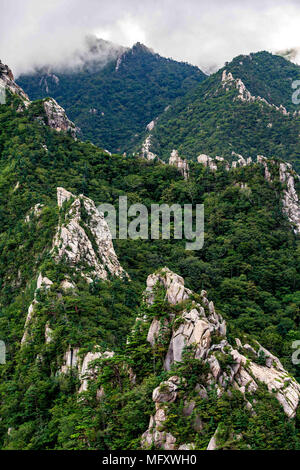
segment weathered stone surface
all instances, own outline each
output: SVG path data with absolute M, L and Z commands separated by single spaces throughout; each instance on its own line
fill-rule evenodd
M 151 135 L 149 135 L 145 140 L 142 146 L 141 152 L 143 157 L 150 161 L 156 159 L 160 160 L 157 155 L 153 153 L 150 149 L 151 149 Z
M 48 126 L 54 129 L 59 132 L 63 131 L 64 132 L 70 132 L 73 137 L 75 137 L 77 129 L 74 123 L 70 121 L 67 117 L 64 109 L 60 106 L 58 104 L 53 98 L 47 98 L 43 101 L 43 105 L 47 118 L 47 122 Z
M 34 312 L 34 308 L 38 303 L 37 298 L 36 300 L 37 292 L 38 290 L 43 288 L 47 290 L 50 289 L 51 285 L 53 284 L 51 280 L 46 277 L 43 276 L 40 272 L 37 281 L 37 285 L 33 300 L 28 309 L 28 311 L 26 319 L 24 329 L 24 333 L 21 342 L 21 344 L 23 344 L 27 341 L 28 337 L 28 328 L 32 320 Z
M 227 91 L 233 88 L 237 88 L 238 94 L 234 100 L 238 99 L 244 102 L 259 102 L 263 103 L 268 106 L 273 108 L 285 115 L 289 115 L 286 109 L 283 105 L 278 106 L 271 104 L 265 99 L 259 96 L 253 96 L 250 92 L 246 87 L 242 80 L 239 78 L 234 79 L 234 78 L 231 72 L 227 72 L 227 70 L 224 70 L 222 76 L 222 87 Z
M 211 333 L 215 332 L 220 335 L 226 331 L 223 321 L 220 325 L 220 318 L 215 312 L 213 304 L 210 302 L 210 315 L 209 319 L 206 318 L 205 311 L 203 307 L 198 304 L 190 311 L 182 313 L 182 319 L 184 320 L 180 325 L 178 329 L 173 332 L 164 364 L 166 370 L 169 370 L 171 366 L 174 362 L 181 362 L 184 347 L 193 345 L 195 349 L 195 358 L 200 359 L 206 357 L 211 344 Z
M 79 378 L 81 382 L 81 387 L 80 385 L 79 393 L 87 391 L 89 382 L 93 377 L 96 371 L 95 369 L 90 366 L 92 362 L 98 359 L 106 359 L 114 357 L 114 352 L 107 351 L 103 353 L 98 351 L 95 352 L 90 352 L 85 355 L 83 359 L 79 373 Z
M 60 209 L 63 205 L 65 201 L 69 201 L 71 198 L 75 198 L 75 197 L 72 193 L 61 187 L 58 187 L 57 190 L 57 200 L 58 206 Z
M 195 449 L 195 445 L 194 443 L 191 443 L 187 444 L 183 444 L 178 447 L 178 450 L 193 450 Z
M 154 129 L 156 122 L 156 120 L 152 120 L 146 127 L 146 129 L 150 132 Z
M 50 327 L 48 322 L 45 327 L 45 340 L 46 344 L 49 344 L 52 340 L 53 331 Z
M 57 188 L 57 195 L 58 205 L 61 209 L 64 203 L 72 198 L 74 199 L 69 209 L 60 222 L 55 235 L 52 248 L 51 253 L 57 263 L 63 260 L 72 267 L 75 271 L 79 271 L 85 277 L 88 282 L 92 282 L 93 278 L 98 278 L 107 279 L 108 273 L 119 277 L 128 276 L 121 266 L 115 253 L 110 232 L 107 224 L 102 213 L 98 212 L 93 201 L 84 196 L 76 197 L 71 193 L 62 188 Z M 37 291 L 42 288 L 48 290 L 53 283 L 51 280 L 39 273 L 36 290 L 33 301 L 29 307 L 24 329 L 24 334 L 20 344 L 25 344 L 28 334 L 28 327 L 32 320 L 35 305 L 38 303 L 36 297 Z M 61 282 L 61 288 L 65 290 L 75 288 L 75 286 L 68 278 Z M 32 211 L 38 215 L 42 206 L 37 204 Z M 83 220 L 82 215 L 83 210 L 87 220 Z M 85 268 L 88 270 L 88 276 L 83 272 Z
M 85 277 L 89 280 L 93 277 L 97 277 L 103 279 L 107 279 L 108 273 L 119 277 L 128 276 L 120 264 L 114 250 L 110 231 L 103 214 L 98 211 L 93 201 L 82 195 L 76 197 L 62 188 L 57 188 L 57 195 L 59 208 L 68 199 L 75 198 L 65 216 L 60 222 L 54 239 L 52 253 L 57 262 L 64 261 L 76 270 L 80 270 Z M 84 268 L 88 268 L 89 272 L 88 277 L 84 273 Z M 87 220 L 83 220 L 82 211 L 84 211 Z
M 64 374 L 66 374 L 72 370 L 73 368 L 77 368 L 79 358 L 78 357 L 79 348 L 71 348 L 70 345 L 68 349 L 65 353 L 63 359 L 63 364 L 61 367 L 60 372 Z
M 68 280 L 66 279 L 61 282 L 61 285 L 60 285 L 63 290 L 75 289 L 75 285 L 71 282 Z
M 173 376 L 166 381 L 161 383 L 153 392 L 153 400 L 156 404 L 156 411 L 155 415 L 150 417 L 150 420 L 148 430 L 142 435 L 141 444 L 143 448 L 148 448 L 153 446 L 154 443 L 156 449 L 175 450 L 176 438 L 164 430 L 164 423 L 167 417 L 164 405 L 175 401 L 177 397 L 177 390 L 180 383 L 180 378 L 176 376 Z
M 197 157 L 197 159 L 198 163 L 202 164 L 206 167 L 208 167 L 211 171 L 215 171 L 218 169 L 217 165 L 212 158 L 204 154 L 202 154 Z
M 59 373 L 67 374 L 73 369 L 77 372 L 81 384 L 78 393 L 86 392 L 90 381 L 92 381 L 97 373 L 97 368 L 92 365 L 93 361 L 100 359 L 109 359 L 114 356 L 114 352 L 110 351 L 101 352 L 99 347 L 97 345 L 94 351 L 88 353 L 82 358 L 79 357 L 79 348 L 73 348 L 69 346 L 63 357 L 63 363 L 60 369 Z M 104 394 L 104 390 L 100 388 L 97 392 L 97 398 L 100 399 Z
M 164 338 L 168 332 L 169 330 L 169 326 L 168 328 L 169 323 L 167 319 L 163 319 L 157 320 L 159 319 L 154 318 L 151 324 L 149 331 L 148 330 L 147 340 L 151 345 L 152 347 L 158 342 L 160 338 Z
M 195 401 L 190 401 L 192 402 L 187 402 L 185 403 L 185 407 L 183 409 L 183 415 L 186 417 L 192 416 L 191 415 L 196 405 Z
M 280 182 L 286 185 L 286 189 L 284 190 L 283 205 L 283 211 L 287 216 L 294 228 L 295 233 L 300 233 L 300 206 L 299 199 L 297 193 L 295 189 L 295 181 L 294 177 L 292 173 L 292 168 L 290 164 L 285 163 L 280 163 Z
M 276 390 L 276 397 L 281 404 L 287 416 L 291 418 L 295 417 L 297 407 L 298 407 L 300 395 L 300 385 L 292 378 L 289 375 L 286 371 L 279 371 L 273 367 L 269 368 L 259 365 L 251 361 L 250 368 L 251 372 L 257 381 L 266 384 L 270 393 Z
M 169 379 L 165 382 L 163 382 L 155 389 L 154 390 L 152 396 L 153 401 L 157 403 L 164 403 L 166 402 L 171 403 L 175 401 L 177 397 L 177 393 L 178 385 L 180 381 L 179 377 L 175 376 Z
M 189 177 L 189 165 L 187 160 L 185 158 L 183 161 L 179 155 L 177 150 L 173 150 L 169 159 L 169 165 L 171 165 L 177 167 L 180 172 L 183 176 L 186 181 Z
M 217 450 L 218 447 L 217 442 L 217 434 L 218 430 L 217 429 L 215 433 L 212 437 L 210 441 L 206 450 Z
M 169 370 L 174 362 L 181 362 L 183 351 L 186 346 L 194 346 L 195 358 L 200 360 L 209 366 L 209 371 L 201 378 L 202 382 L 196 386 L 195 391 L 204 401 L 208 396 L 208 391 L 211 387 L 215 388 L 218 398 L 226 391 L 230 394 L 232 388 L 239 390 L 245 397 L 245 407 L 251 414 L 255 414 L 255 410 L 252 404 L 246 399 L 246 393 L 255 394 L 261 384 L 266 384 L 271 396 L 276 397 L 289 419 L 294 417 L 300 400 L 300 384 L 288 374 L 278 359 L 258 343 L 254 346 L 246 343 L 243 347 L 242 341 L 237 337 L 235 341 L 238 350 L 231 346 L 226 337 L 226 323 L 221 315 L 217 313 L 213 303 L 208 300 L 206 291 L 201 292 L 202 305 L 192 301 L 192 307 L 185 311 L 184 306 L 178 318 L 164 319 L 170 322 L 174 320 L 172 334 L 164 364 L 165 369 Z M 153 400 L 156 404 L 156 415 L 151 418 L 148 430 L 144 433 L 142 441 L 144 446 L 149 446 L 153 444 L 157 448 L 165 448 L 167 430 L 163 425 L 165 423 L 169 404 L 177 401 L 178 393 L 179 377 L 173 377 L 153 390 Z M 185 289 L 183 279 L 165 268 L 163 270 L 148 277 L 146 294 L 149 304 L 154 303 L 155 293 L 155 287 L 158 282 L 166 288 L 166 299 L 173 305 L 188 299 L 192 293 Z M 194 400 L 186 398 L 183 416 L 190 416 L 194 408 Z M 151 341 L 160 329 L 159 323 L 156 321 L 151 324 Z M 208 446 L 208 450 L 217 449 L 217 430 Z M 195 416 L 194 429 L 201 432 L 203 423 Z M 266 361 L 266 365 L 260 365 L 263 357 Z M 171 439 L 171 446 L 176 447 L 176 442 Z M 233 436 L 234 440 L 239 440 L 239 436 Z M 211 338 L 219 338 L 216 342 Z
M 201 398 L 206 399 L 208 396 L 206 388 L 202 385 L 201 384 L 197 384 L 195 388 L 195 391 Z

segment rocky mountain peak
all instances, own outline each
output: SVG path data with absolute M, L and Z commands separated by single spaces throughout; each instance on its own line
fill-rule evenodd
M 53 98 L 46 98 L 43 102 L 43 107 L 47 117 L 47 122 L 48 126 L 54 129 L 59 132 L 63 131 L 64 132 L 70 132 L 74 138 L 79 130 L 72 121 L 69 120 L 64 109 L 60 106 L 58 104 Z
M 19 96 L 27 107 L 30 103 L 30 101 L 28 95 L 24 92 L 22 88 L 20 87 L 15 83 L 14 76 L 10 68 L 6 65 L 4 65 L 0 60 L 0 85 L 4 88 L 8 90 L 13 94 L 15 94 Z
M 132 47 L 132 53 L 136 53 L 138 52 L 150 54 L 154 54 L 154 51 L 150 48 L 149 48 L 140 42 L 136 42 Z
M 69 120 L 63 108 L 52 98 L 45 98 L 42 102 L 43 109 L 46 115 L 46 124 L 57 131 L 70 132 L 74 138 L 79 130 L 74 123 Z M 12 71 L 7 65 L 4 65 L 0 60 L 0 86 L 5 89 L 10 91 L 13 95 L 18 95 L 22 100 L 26 109 L 32 104 L 28 96 L 21 87 L 16 84 Z M 25 108 L 19 105 L 18 111 L 19 113 Z M 41 117 L 37 119 L 43 120 L 43 118 Z

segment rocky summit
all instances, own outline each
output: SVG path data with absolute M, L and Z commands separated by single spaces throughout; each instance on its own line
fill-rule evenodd
M 95 450 L 104 452 L 141 450 L 148 451 L 251 450 L 300 450 L 300 261 L 299 109 L 290 100 L 291 83 L 299 77 L 299 66 L 267 51 L 239 56 L 208 77 L 197 67 L 163 58 L 139 42 L 129 49 L 90 37 L 82 51 L 78 50 L 70 62 L 54 67 L 47 65 L 15 80 L 9 67 L 0 63 L 0 448 L 4 450 Z M 201 249 L 187 250 L 184 216 L 178 230 L 177 209 L 193 206 L 192 216 L 204 204 L 204 243 Z M 144 232 L 139 214 L 144 213 L 152 229 L 152 207 L 158 208 L 171 236 L 159 225 L 157 234 Z M 136 228 L 135 236 L 126 237 L 120 215 L 123 198 L 127 198 L 127 233 Z M 107 216 L 111 209 L 117 227 L 112 234 Z

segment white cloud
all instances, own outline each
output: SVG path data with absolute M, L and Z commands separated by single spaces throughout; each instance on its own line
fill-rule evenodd
M 86 34 L 93 33 L 120 44 L 129 46 L 138 41 L 142 42 L 164 56 L 191 62 L 206 70 L 222 66 L 224 62 L 241 53 L 247 53 L 265 49 L 275 51 L 300 45 L 299 29 L 300 17 L 300 5 L 298 0 L 212 0 L 112 0 L 20 0 L 0 0 L 1 24 L 0 59 L 11 66 L 16 73 L 28 70 L 36 65 L 64 63 L 73 51 L 81 47 Z

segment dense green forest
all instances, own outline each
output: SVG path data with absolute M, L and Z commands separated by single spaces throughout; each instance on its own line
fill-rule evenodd
M 300 255 L 299 238 L 282 212 L 281 198 L 284 187 L 279 180 L 277 158 L 273 163 L 273 182 L 266 181 L 263 166 L 256 164 L 228 171 L 221 165 L 216 173 L 195 162 L 190 162 L 190 180 L 185 181 L 175 167 L 132 156 L 109 155 L 94 145 L 75 140 L 68 134 L 56 132 L 40 122 L 40 102 L 31 104 L 24 112 L 19 112 L 19 98 L 12 95 L 0 109 L 0 283 L 0 337 L 7 345 L 7 363 L 0 366 L 0 440 L 2 449 L 125 449 L 140 448 L 140 439 L 153 412 L 152 391 L 171 374 L 162 369 L 162 359 L 165 349 L 151 350 L 146 338 L 149 321 L 156 315 L 162 316 L 170 308 L 159 295 L 151 308 L 141 301 L 147 276 L 165 266 L 184 277 L 186 286 L 199 294 L 204 288 L 227 323 L 229 338 L 245 336 L 250 343 L 255 339 L 280 358 L 285 368 L 300 381 L 300 368 L 291 363 L 292 343 L 300 338 Z M 97 205 L 104 202 L 117 205 L 119 195 L 127 195 L 129 203 L 143 202 L 148 208 L 152 203 L 205 204 L 205 244 L 201 251 L 185 251 L 185 240 L 115 240 L 114 245 L 121 264 L 132 280 L 114 278 L 89 284 L 65 263 L 56 264 L 50 254 L 52 241 L 60 215 L 56 201 L 57 186 L 93 199 Z M 180 413 L 184 400 L 168 414 L 168 425 L 181 444 L 188 435 L 199 449 L 205 448 L 217 426 L 225 448 L 282 449 L 299 449 L 300 415 L 293 420 L 286 418 L 278 402 L 262 387 L 252 416 L 245 408 L 241 393 L 217 397 L 213 391 L 206 401 L 197 401 L 196 411 L 206 424 L 204 433 L 195 433 L 188 418 L 184 421 Z M 116 353 L 113 359 L 101 361 L 98 377 L 81 402 L 76 392 L 79 383 L 77 373 L 58 374 L 63 355 L 69 346 L 80 349 L 81 356 L 96 345 Z M 54 281 L 49 292 L 39 291 L 33 338 L 21 347 L 27 310 L 32 301 L 39 271 Z M 200 364 L 187 355 L 186 360 L 170 372 L 188 378 L 188 388 L 202 375 Z M 70 276 L 77 289 L 65 292 L 59 285 L 66 275 Z M 29 211 L 37 203 L 43 204 L 40 217 L 26 220 Z M 248 436 L 239 444 L 230 443 L 230 429 Z M 54 340 L 45 344 L 45 324 L 51 325 Z M 105 390 L 104 399 L 96 401 L 94 393 L 100 384 Z M 133 367 L 137 375 L 134 385 L 129 378 L 125 367 Z M 132 331 L 136 317 L 147 317 L 147 322 Z M 274 124 L 283 122 L 276 111 L 270 110 Z M 265 140 L 253 135 L 262 151 Z M 282 137 L 287 138 L 288 130 L 281 126 Z M 283 157 L 274 143 L 277 157 Z M 253 104 L 250 109 L 255 113 L 257 104 Z M 229 99 L 224 95 L 218 102 Z

